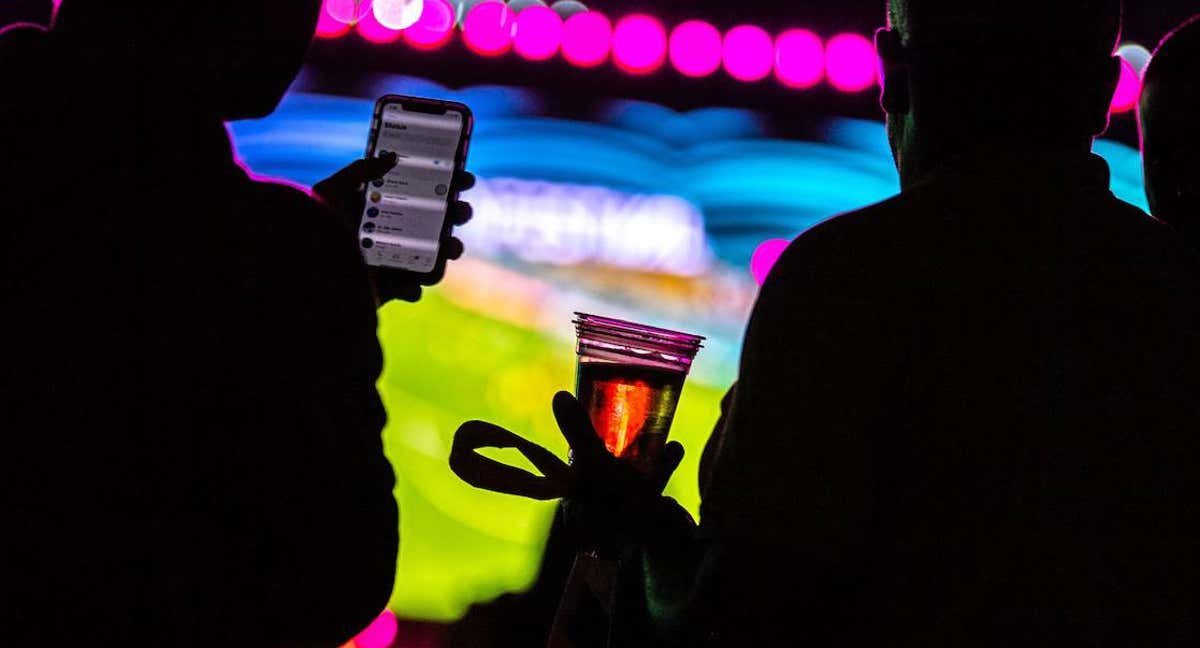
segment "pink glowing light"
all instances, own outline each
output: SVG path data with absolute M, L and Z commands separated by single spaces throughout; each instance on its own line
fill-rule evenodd
M 489 0 L 473 7 L 468 13 L 463 22 L 463 38 L 469 49 L 483 56 L 497 56 L 507 53 L 512 46 L 515 23 L 515 17 L 511 9 L 503 2 Z
M 612 45 L 613 29 L 610 21 L 601 13 L 589 11 L 576 14 L 567 19 L 563 28 L 562 52 L 565 59 L 574 65 L 585 68 L 601 65 L 608 58 Z
M 427 51 L 438 49 L 447 43 L 452 37 L 456 19 L 454 9 L 448 0 L 425 0 L 425 5 L 419 20 L 403 32 L 406 43 L 415 49 Z
M 3 35 L 9 32 L 28 29 L 45 33 L 49 31 L 45 25 L 31 22 L 18 22 L 5 25 L 0 25 L 0 35 Z
M 794 29 L 783 32 L 776 40 L 775 61 L 775 73 L 780 82 L 789 87 L 803 89 L 815 86 L 823 79 L 825 68 L 825 58 L 824 47 L 820 37 L 808 30 Z
M 725 36 L 723 48 L 723 59 L 726 71 L 734 78 L 742 81 L 751 82 L 761 80 L 771 73 L 774 63 L 774 45 L 771 35 L 760 27 L 749 25 L 742 25 L 733 28 Z
M 563 39 L 563 21 L 554 10 L 546 6 L 534 5 L 523 10 L 516 16 L 513 43 L 515 51 L 525 59 L 533 61 L 547 60 L 557 54 Z
M 353 25 L 368 15 L 372 13 L 372 0 L 324 0 L 323 4 L 325 12 L 329 14 L 333 19 L 346 24 Z
M 752 275 L 760 286 L 764 283 L 770 272 L 791 242 L 784 239 L 769 239 L 760 244 L 753 253 L 750 265 Z
M 845 33 L 836 36 L 827 43 L 825 54 L 826 74 L 830 84 L 840 91 L 851 93 L 865 90 L 876 85 L 878 77 L 878 61 L 873 43 L 861 34 Z
M 350 31 L 351 25 L 334 17 L 329 11 L 329 5 L 328 1 L 323 4 L 316 30 L 316 36 L 323 38 L 335 38 L 342 37 Z
M 703 21 L 693 20 L 681 24 L 674 28 L 670 36 L 668 48 L 671 63 L 681 74 L 691 77 L 703 77 L 712 74 L 720 67 L 722 60 L 722 36 L 717 28 Z
M 1129 61 L 1122 60 L 1120 78 L 1110 108 L 1112 113 L 1121 113 L 1131 111 L 1137 104 L 1141 95 L 1142 83 L 1137 72 Z
M 397 618 L 390 610 L 386 610 L 365 629 L 352 640 L 360 648 L 389 648 L 395 640 L 398 628 Z
M 619 68 L 631 74 L 647 74 L 659 69 L 666 60 L 667 52 L 667 34 L 661 22 L 650 16 L 642 14 L 634 14 L 621 19 L 614 29 L 612 50 L 614 61 Z
M 380 23 L 376 18 L 373 13 L 370 13 L 359 20 L 355 28 L 358 34 L 367 41 L 377 44 L 386 44 L 394 42 L 402 36 L 402 32 L 388 27 Z

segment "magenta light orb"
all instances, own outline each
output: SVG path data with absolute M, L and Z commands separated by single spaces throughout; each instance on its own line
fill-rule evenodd
M 562 52 L 565 59 L 574 65 L 585 68 L 593 67 L 602 64 L 608 57 L 612 46 L 613 30 L 611 23 L 603 14 L 591 11 L 574 14 L 565 21 L 563 31 Z
M 647 74 L 659 69 L 666 60 L 667 50 L 667 34 L 661 22 L 650 16 L 642 14 L 634 14 L 623 18 L 618 22 L 613 32 L 612 54 L 617 67 L 630 74 Z
M 827 43 L 825 51 L 826 75 L 831 85 L 841 91 L 851 93 L 863 91 L 876 85 L 878 81 L 878 61 L 873 43 L 861 34 L 845 33 L 834 37 Z
M 515 17 L 510 8 L 502 2 L 490 0 L 479 4 L 470 9 L 463 22 L 463 38 L 469 49 L 483 56 L 498 56 L 508 52 L 512 45 Z
M 709 23 L 698 20 L 683 22 L 672 30 L 668 45 L 669 57 L 672 64 L 681 74 L 691 77 L 703 77 L 713 74 L 722 64 L 722 37 L 720 31 Z
M 750 264 L 751 272 L 756 282 L 761 286 L 765 281 L 774 266 L 791 242 L 785 239 L 770 239 L 761 243 L 754 251 Z
M 1118 84 L 1110 106 L 1111 112 L 1116 113 L 1128 112 L 1136 106 L 1140 97 L 1142 83 L 1136 70 L 1130 62 L 1123 59 L 1121 63 L 1121 72 Z
M 325 11 L 335 20 L 352 26 L 372 12 L 372 0 L 324 0 Z
M 373 13 L 370 13 L 360 19 L 356 26 L 356 30 L 359 35 L 366 40 L 372 43 L 379 44 L 386 44 L 394 42 L 400 38 L 402 34 L 402 31 L 390 28 L 380 23 L 376 18 Z
M 805 89 L 816 85 L 824 78 L 825 68 L 825 56 L 824 47 L 820 37 L 811 31 L 800 29 L 792 29 L 781 34 L 776 38 L 775 61 L 775 76 L 787 87 Z
M 323 6 L 319 17 L 316 29 L 316 36 L 328 39 L 337 38 L 346 35 L 351 29 L 351 24 L 337 19 L 329 13 L 329 6 L 327 1 Z
M 452 36 L 455 23 L 455 10 L 448 0 L 425 0 L 425 5 L 420 18 L 417 22 L 403 32 L 405 40 L 411 47 L 420 50 L 433 50 L 441 47 L 447 43 Z
M 516 17 L 513 44 L 515 51 L 525 59 L 533 61 L 547 60 L 557 54 L 563 39 L 563 21 L 554 10 L 546 6 L 530 6 L 519 13 Z
M 775 51 L 771 35 L 761 28 L 753 25 L 743 25 L 732 28 L 725 36 L 723 46 L 723 60 L 726 71 L 734 78 L 746 82 L 758 81 L 770 75 L 774 65 Z
M 387 609 L 352 640 L 360 648 L 389 648 L 395 641 L 398 629 L 398 623 L 394 613 Z

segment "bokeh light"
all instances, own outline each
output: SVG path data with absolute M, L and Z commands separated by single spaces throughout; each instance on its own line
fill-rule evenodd
M 827 43 L 825 54 L 826 74 L 831 85 L 843 92 L 859 92 L 877 85 L 878 67 L 876 52 L 872 42 L 860 34 L 844 33 L 836 36 Z
M 669 39 L 669 56 L 673 66 L 682 74 L 691 77 L 702 77 L 712 74 L 720 67 L 722 60 L 722 37 L 720 31 L 712 25 L 704 21 L 694 20 L 685 22 L 674 28 Z
M 516 16 L 518 15 L 523 11 L 528 8 L 536 6 L 543 7 L 547 6 L 546 0 L 506 0 L 506 3 Z
M 1114 113 L 1121 113 L 1130 111 L 1137 105 L 1141 93 L 1142 83 L 1137 72 L 1129 61 L 1122 59 L 1121 64 L 1121 72 L 1119 81 L 1109 109 Z
M 648 74 L 660 68 L 666 59 L 667 51 L 667 35 L 662 23 L 655 18 L 644 14 L 634 14 L 621 19 L 614 28 L 613 34 L 612 55 L 617 66 L 624 71 L 633 74 Z
M 423 10 L 419 20 L 403 32 L 404 38 L 409 45 L 419 50 L 431 50 L 439 48 L 447 43 L 452 36 L 455 24 L 455 10 L 448 0 L 425 0 Z
M 424 0 L 373 0 L 372 14 L 382 26 L 397 30 L 405 30 L 417 22 L 422 14 L 424 5 Z
M 792 241 L 784 239 L 768 239 L 759 245 L 755 250 L 751 259 L 750 268 L 755 281 L 761 286 L 765 281 L 771 270 Z
M 497 56 L 506 53 L 512 46 L 515 17 L 511 9 L 502 2 L 491 0 L 472 7 L 463 22 L 463 38 L 469 49 L 481 55 L 488 56 Z
M 824 76 L 825 64 L 824 46 L 819 36 L 809 30 L 793 29 L 784 32 L 776 39 L 775 70 L 777 78 L 786 86 L 794 88 L 810 88 L 819 83 Z
M 771 35 L 761 28 L 753 25 L 743 25 L 732 28 L 724 37 L 723 58 L 726 71 L 735 79 L 749 82 L 761 80 L 769 75 L 773 69 L 775 55 L 773 41 Z
M 545 6 L 532 6 L 522 10 L 516 17 L 513 44 L 515 51 L 524 58 L 534 61 L 546 60 L 554 56 L 558 51 L 563 39 L 563 21 L 555 11 Z
M 343 23 L 353 25 L 367 16 L 372 10 L 372 0 L 324 0 L 325 11 L 334 19 Z
M 350 24 L 340 20 L 331 15 L 329 11 L 329 6 L 328 1 L 324 4 L 320 14 L 316 30 L 316 36 L 323 38 L 338 38 L 348 33 L 352 28 Z
M 1152 52 L 1142 45 L 1135 43 L 1125 43 L 1118 48 L 1116 54 L 1130 64 L 1141 78 L 1152 57 Z
M 399 30 L 390 28 L 380 23 L 376 18 L 373 13 L 369 13 L 361 18 L 357 24 L 356 29 L 357 33 L 363 38 L 368 41 L 377 44 L 385 44 L 394 42 L 400 38 L 403 33 Z
M 389 648 L 396 639 L 398 624 L 395 614 L 389 610 L 386 610 L 352 640 L 358 648 Z
M 551 5 L 551 8 L 565 21 L 575 15 L 589 11 L 587 6 L 577 0 L 559 0 Z
M 456 26 L 461 27 L 470 10 L 476 6 L 484 2 L 491 2 L 496 0 L 450 0 L 455 9 L 455 16 Z
M 565 21 L 563 31 L 562 51 L 565 59 L 574 65 L 585 68 L 600 65 L 608 58 L 612 46 L 613 30 L 611 22 L 602 13 L 589 11 L 575 14 Z

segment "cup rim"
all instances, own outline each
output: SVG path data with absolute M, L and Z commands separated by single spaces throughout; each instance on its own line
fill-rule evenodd
M 630 339 L 632 341 L 640 340 L 652 343 L 665 343 L 697 350 L 703 347 L 706 337 L 675 330 L 609 317 L 575 311 L 574 323 L 578 334 L 582 334 L 585 328 L 595 328 L 596 332 Z

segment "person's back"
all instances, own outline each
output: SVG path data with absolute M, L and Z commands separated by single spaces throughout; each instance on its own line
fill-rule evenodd
M 1196 247 L 1200 250 L 1200 119 L 1200 74 L 1200 15 L 1196 15 L 1167 36 L 1156 50 L 1145 72 L 1139 110 L 1144 160 L 1144 174 L 1151 214 L 1176 228 Z
M 884 103 L 905 191 L 895 199 L 827 222 L 797 238 L 776 265 L 762 291 L 747 333 L 737 393 L 702 507 L 701 534 L 716 546 L 709 588 L 716 646 L 744 642 L 915 645 L 1178 645 L 1195 641 L 1194 507 L 1200 401 L 1200 264 L 1173 231 L 1110 195 L 1106 164 L 1086 151 L 1103 122 L 1118 68 L 1110 56 L 1117 20 L 1092 37 L 1062 21 L 1061 43 L 1053 37 L 1057 10 L 1032 3 L 973 2 L 969 13 L 949 2 L 893 2 L 893 30 L 879 35 L 886 73 Z M 1010 60 L 973 58 L 990 41 L 1023 51 L 1022 34 L 1043 38 L 1043 52 L 1068 51 L 1048 67 L 1081 64 L 1057 95 L 1048 76 L 1041 97 L 993 95 Z
M 386 604 L 393 582 L 397 528 L 392 475 L 379 443 L 384 414 L 374 387 L 381 366 L 371 294 L 353 236 L 317 203 L 293 189 L 251 182 L 233 162 L 221 119 L 269 113 L 295 72 L 316 20 L 318 1 L 256 3 L 156 3 L 130 8 L 67 1 L 53 36 L 55 82 L 40 100 L 44 152 L 24 171 L 31 197 L 5 206 L 11 230 L 5 302 L 10 314 L 4 398 L 10 421 L 4 460 L 8 520 L 23 532 L 7 537 L 4 616 L 0 637 L 13 642 L 83 640 L 90 645 L 338 645 L 367 624 Z M 270 25 L 270 44 L 255 42 L 256 29 Z M 248 19 L 225 32 L 230 14 Z M 238 59 L 236 53 L 259 49 L 258 56 Z
M 902 197 L 822 225 L 795 243 L 774 269 L 747 343 L 734 425 L 753 422 L 776 440 L 731 440 L 725 473 L 756 472 L 722 503 L 752 509 L 727 513 L 734 536 L 758 532 L 788 539 L 797 559 L 808 554 L 805 544 L 840 529 L 850 557 L 815 581 L 851 591 L 845 600 L 820 600 L 839 612 L 826 628 L 796 629 L 839 636 L 850 613 L 855 630 L 896 644 L 937 645 L 953 640 L 978 645 L 1012 645 L 1062 637 L 1101 644 L 1116 631 L 1176 632 L 1194 601 L 1186 561 L 1191 560 L 1197 403 L 1185 386 L 1195 387 L 1198 324 L 1195 261 L 1168 229 L 1108 195 L 1102 161 L 1062 160 L 1079 170 L 1081 186 L 1070 191 L 1030 170 L 1019 190 L 996 190 L 987 174 L 953 173 L 906 191 Z M 787 608 L 804 605 L 813 593 L 783 579 L 760 594 Z M 837 320 L 832 349 L 813 352 L 814 318 Z M 758 571 L 734 558 L 730 564 L 752 589 L 764 586 Z M 768 561 L 789 562 L 789 555 L 770 551 Z M 787 404 L 764 401 L 790 393 Z

